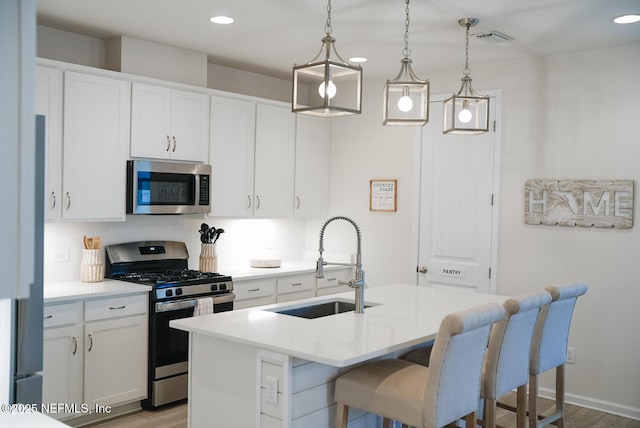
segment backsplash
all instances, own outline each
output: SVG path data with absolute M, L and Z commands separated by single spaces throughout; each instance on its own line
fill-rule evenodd
M 218 270 L 224 274 L 225 267 L 240 266 L 248 266 L 250 257 L 267 255 L 285 260 L 302 260 L 305 246 L 305 220 L 295 219 L 249 219 L 223 220 L 212 218 L 200 219 L 183 216 L 128 216 L 126 222 L 92 223 L 46 223 L 44 245 L 44 282 L 66 281 L 79 279 L 83 236 L 101 236 L 103 246 L 126 242 L 149 240 L 167 240 L 182 241 L 186 243 L 189 251 L 189 268 L 198 270 L 198 258 L 200 251 L 200 237 L 198 230 L 202 222 L 225 230 L 217 242 Z

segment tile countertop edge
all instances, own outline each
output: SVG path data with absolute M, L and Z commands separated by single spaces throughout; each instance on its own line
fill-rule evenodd
M 378 304 L 365 310 L 365 316 L 355 323 L 346 321 L 356 315 L 351 312 L 310 320 L 273 313 L 275 309 L 288 308 L 335 299 L 354 299 L 351 291 L 330 296 L 314 297 L 293 302 L 280 303 L 217 314 L 171 321 L 171 327 L 210 337 L 239 343 L 337 367 L 344 367 L 414 346 L 434 338 L 442 318 L 448 313 L 488 302 L 502 303 L 506 296 L 448 292 L 409 284 L 395 284 L 387 286 L 370 288 L 365 292 L 365 303 Z M 434 295 L 440 295 L 437 300 L 431 301 Z
M 136 294 L 149 292 L 152 288 L 149 286 L 108 279 L 103 280 L 105 281 L 92 283 L 84 283 L 78 280 L 70 281 L 45 283 L 43 289 L 43 298 L 44 304 L 56 303 L 76 300 L 98 298 L 121 295 Z

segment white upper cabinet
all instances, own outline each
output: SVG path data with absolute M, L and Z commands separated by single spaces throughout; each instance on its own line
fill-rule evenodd
M 292 202 L 295 154 L 295 122 L 296 118 L 289 108 L 279 106 L 258 104 L 256 118 L 255 165 L 254 188 L 254 216 L 263 217 L 287 217 L 292 215 L 293 200 Z
M 316 217 L 326 215 L 328 208 L 329 151 L 330 143 L 330 122 L 324 118 L 302 115 L 297 115 L 296 132 L 295 167 L 295 186 L 294 215 L 301 217 Z
M 212 167 L 211 192 L 211 216 L 222 217 L 250 217 L 253 213 L 253 182 L 254 170 L 253 166 L 255 133 L 255 103 L 251 101 L 211 96 L 211 142 L 210 163 Z
M 64 129 L 63 152 L 63 200 L 62 215 L 63 219 L 101 221 L 125 220 L 126 162 L 128 158 L 130 122 L 131 83 L 128 81 L 66 71 L 64 82 Z
M 46 220 L 52 220 L 59 219 L 61 215 L 62 199 L 62 106 L 63 74 L 62 70 L 38 66 L 36 70 L 36 114 L 45 116 L 45 171 L 44 214 Z
M 295 142 L 295 117 L 287 107 L 267 104 L 256 104 L 255 101 L 212 96 L 211 113 L 211 145 L 210 162 L 212 166 L 212 207 L 211 216 L 220 217 L 260 217 L 267 218 L 292 216 L 292 206 Z
M 135 157 L 203 162 L 207 162 L 209 151 L 209 96 L 205 94 L 139 83 L 133 83 L 132 91 L 131 140 L 131 156 Z

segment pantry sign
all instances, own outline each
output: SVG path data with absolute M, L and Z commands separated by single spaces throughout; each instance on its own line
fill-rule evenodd
M 525 199 L 524 216 L 526 224 L 539 225 L 552 225 L 627 229 L 633 227 L 634 189 L 634 180 L 528 180 L 525 184 Z

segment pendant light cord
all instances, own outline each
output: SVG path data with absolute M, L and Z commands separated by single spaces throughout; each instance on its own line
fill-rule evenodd
M 468 62 L 469 54 L 469 37 L 470 25 L 468 22 L 466 25 L 466 35 L 465 56 L 465 67 L 463 70 L 463 75 L 465 76 L 469 76 L 470 74 L 469 61 Z
M 411 52 L 409 48 L 409 26 L 410 22 L 409 7 L 409 1 L 411 0 L 406 0 L 405 19 L 405 29 L 404 38 L 405 46 L 403 50 L 403 54 L 405 58 L 409 58 Z

